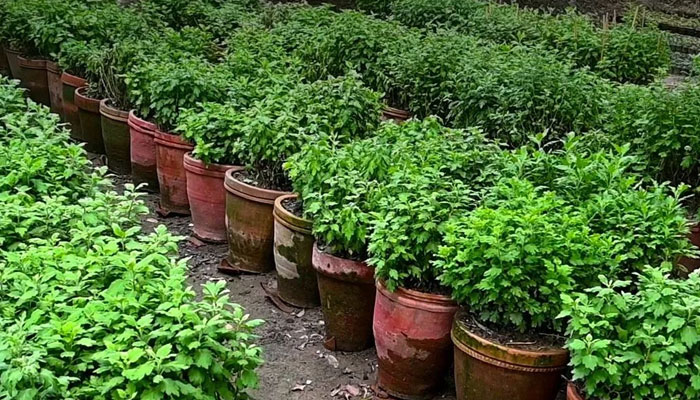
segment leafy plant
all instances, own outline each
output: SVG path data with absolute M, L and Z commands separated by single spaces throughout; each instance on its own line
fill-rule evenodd
M 650 267 L 632 281 L 616 281 L 600 275 L 601 284 L 582 293 L 563 296 L 565 309 L 560 316 L 570 319 L 568 330 L 570 337 L 567 346 L 571 353 L 574 381 L 585 387 L 585 396 L 601 400 L 630 399 L 640 400 L 652 398 L 666 400 L 697 397 L 700 392 L 700 373 L 697 368 L 700 339 L 698 333 L 700 297 L 700 275 L 694 273 L 687 281 L 672 280 L 664 275 L 671 267 L 670 263 L 657 268 Z

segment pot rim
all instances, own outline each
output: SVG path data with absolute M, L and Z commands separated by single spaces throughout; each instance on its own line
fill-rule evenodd
M 194 174 L 224 179 L 226 171 L 231 170 L 241 170 L 245 168 L 242 166 L 212 163 L 208 164 L 193 157 L 192 152 L 186 152 L 183 158 L 183 163 L 185 170 Z
M 312 265 L 314 269 L 318 273 L 336 280 L 370 285 L 374 286 L 375 282 L 374 275 L 374 268 L 369 265 L 366 261 L 359 261 L 342 258 L 322 251 L 318 248 L 318 243 L 316 240 L 313 245 L 312 256 Z
M 106 98 L 100 101 L 100 106 L 99 111 L 101 115 L 105 117 L 119 122 L 126 123 L 128 122 L 129 111 L 126 111 L 110 106 L 110 100 Z
M 62 83 L 77 88 L 82 87 L 87 85 L 87 80 L 83 78 L 71 74 L 65 71 L 62 72 L 61 79 Z
M 157 129 L 157 125 L 142 118 L 137 115 L 135 110 L 130 110 L 127 122 L 129 126 L 151 136 L 154 136 Z
M 47 71 L 55 74 L 59 74 L 62 72 L 61 71 L 57 63 L 57 62 L 50 60 L 46 60 L 46 67 Z
M 20 52 L 19 50 L 15 50 L 9 47 L 2 46 L 5 52 L 6 53 L 11 53 L 11 54 L 19 56 Z
M 276 198 L 283 195 L 290 194 L 289 192 L 280 191 L 261 188 L 245 183 L 235 178 L 233 174 L 240 171 L 231 169 L 225 172 L 225 180 L 224 185 L 226 189 L 230 194 L 244 198 L 251 201 L 266 204 L 274 204 Z
M 29 69 L 44 70 L 46 69 L 46 61 L 48 60 L 42 59 L 34 59 L 23 57 L 19 54 L 17 58 L 21 68 Z
M 384 107 L 382 111 L 384 114 L 393 116 L 399 118 L 397 119 L 408 120 L 411 116 L 411 115 L 409 111 L 393 107 L 388 105 L 384 105 Z
M 76 89 L 75 92 L 74 102 L 78 108 L 86 111 L 95 113 L 99 114 L 100 110 L 99 106 L 102 100 L 89 97 L 82 93 L 87 90 L 87 86 L 81 86 Z
M 450 313 L 455 313 L 459 307 L 456 302 L 450 296 L 435 294 L 399 287 L 393 292 L 389 291 L 381 278 L 376 278 L 376 286 L 379 293 L 390 300 L 407 307 L 422 310 L 433 312 Z
M 451 333 L 452 341 L 457 348 L 467 354 L 484 362 L 507 369 L 524 370 L 531 372 L 548 372 L 566 369 L 570 353 L 566 349 L 553 347 L 540 350 L 525 350 L 499 344 L 482 337 L 473 332 L 462 322 L 460 316 L 464 315 L 464 309 L 455 316 L 453 328 Z
M 572 382 L 574 381 L 568 381 L 567 386 L 567 400 L 584 400 L 584 399 L 583 395 L 579 392 L 578 387 Z
M 161 145 L 167 147 L 183 150 L 189 151 L 193 150 L 194 146 L 184 140 L 181 136 L 161 131 L 159 128 L 154 131 L 154 141 L 157 145 Z
M 287 210 L 282 204 L 283 201 L 289 199 L 294 199 L 299 198 L 297 194 L 293 193 L 280 196 L 275 200 L 273 212 L 273 217 L 280 223 L 292 230 L 303 234 L 312 235 L 312 221 L 302 217 L 299 217 Z

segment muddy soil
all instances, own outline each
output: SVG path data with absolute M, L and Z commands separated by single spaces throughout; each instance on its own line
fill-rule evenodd
M 294 308 L 292 314 L 283 312 L 268 299 L 264 287 L 275 290 L 276 285 L 275 274 L 233 276 L 218 272 L 217 267 L 226 254 L 227 246 L 202 243 L 190 235 L 192 225 L 189 217 L 181 216 L 161 217 L 155 211 L 158 205 L 158 195 L 147 194 L 144 198 L 151 212 L 143 218 L 144 229 L 148 231 L 160 224 L 166 225 L 172 233 L 182 236 L 180 255 L 187 258 L 190 271 L 190 284 L 197 293 L 201 293 L 201 285 L 209 281 L 226 280 L 234 302 L 241 304 L 252 317 L 264 319 L 266 323 L 258 329 L 258 342 L 264 349 L 265 364 L 259 369 L 260 388 L 251 393 L 255 400 L 387 399 L 385 394 L 372 392 L 376 377 L 377 363 L 375 349 L 370 349 L 357 353 L 330 352 L 323 347 L 324 322 L 320 308 L 303 310 Z M 445 378 L 445 391 L 437 396 L 433 400 L 455 400 L 451 371 Z M 124 184 L 130 182 L 128 177 L 112 176 L 117 190 L 122 190 Z M 102 160 L 92 157 L 96 165 L 102 164 Z M 566 399 L 562 392 L 558 400 Z

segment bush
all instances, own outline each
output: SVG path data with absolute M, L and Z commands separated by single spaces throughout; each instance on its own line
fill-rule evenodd
M 648 268 L 634 282 L 613 280 L 604 276 L 600 277 L 601 284 L 581 294 L 564 296 L 566 308 L 560 316 L 570 318 L 568 333 L 570 337 L 567 346 L 571 353 L 574 380 L 585 388 L 585 397 L 603 400 L 624 399 L 661 399 L 696 398 L 700 393 L 700 374 L 697 369 L 697 355 L 700 350 L 700 338 L 698 334 L 699 319 L 697 312 L 700 302 L 700 274 L 692 274 L 688 280 L 680 281 L 668 279 L 663 273 L 671 268 L 670 264 L 657 268 Z

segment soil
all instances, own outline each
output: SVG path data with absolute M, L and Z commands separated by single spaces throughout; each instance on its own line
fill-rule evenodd
M 299 218 L 303 218 L 303 204 L 301 200 L 297 198 L 287 198 L 281 202 L 284 209 L 288 211 L 294 215 Z
M 389 399 L 383 392 L 378 394 L 373 391 L 376 378 L 377 362 L 375 350 L 371 349 L 355 353 L 332 352 L 324 349 L 324 322 L 320 307 L 306 310 L 291 307 L 292 313 L 284 312 L 270 301 L 263 287 L 276 291 L 276 278 L 274 273 L 259 275 L 230 275 L 219 272 L 217 268 L 227 253 L 227 244 L 207 244 L 191 236 L 192 223 L 189 217 L 183 216 L 161 217 L 155 211 L 158 206 L 158 194 L 144 194 L 144 200 L 151 211 L 143 219 L 144 232 L 148 232 L 158 225 L 166 225 L 171 233 L 184 237 L 180 244 L 180 256 L 188 258 L 190 286 L 201 296 L 201 285 L 210 281 L 226 280 L 233 301 L 242 305 L 252 318 L 262 318 L 267 322 L 258 329 L 259 338 L 257 343 L 263 347 L 265 363 L 259 370 L 260 388 L 251 392 L 253 399 L 262 400 Z M 452 384 L 432 400 L 456 400 L 454 388 Z M 130 183 L 129 177 L 111 176 L 117 190 L 121 192 L 125 183 Z M 92 155 L 94 165 L 103 165 L 104 158 Z M 565 400 L 564 391 L 556 400 Z M 452 372 L 446 380 L 451 383 Z
M 233 173 L 233 177 L 238 180 L 245 183 L 262 189 L 286 192 L 292 192 L 291 182 L 285 177 L 281 178 L 275 174 L 268 171 L 251 170 L 248 169 Z
M 511 330 L 498 329 L 479 322 L 477 320 L 475 316 L 468 314 L 463 314 L 461 319 L 467 326 L 470 331 L 480 336 L 497 344 L 524 350 L 536 351 L 564 347 L 566 337 L 554 334 L 546 334 L 535 332 L 526 332 L 522 333 Z

